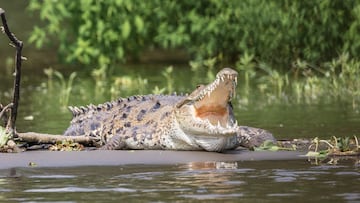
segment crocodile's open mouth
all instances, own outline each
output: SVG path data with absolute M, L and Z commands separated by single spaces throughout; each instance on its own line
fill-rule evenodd
M 231 99 L 235 96 L 235 90 L 237 83 L 237 72 L 229 68 L 225 68 L 217 74 L 216 79 L 211 83 L 205 86 L 204 85 L 200 86 L 192 93 L 188 97 L 178 104 L 178 108 L 188 106 L 189 109 L 186 111 L 191 111 L 192 117 L 188 122 L 192 121 L 192 130 L 200 132 L 201 131 L 205 132 L 206 131 L 216 134 L 231 134 L 237 128 L 237 124 L 232 114 L 232 110 L 230 104 Z
M 237 83 L 237 72 L 231 70 L 219 72 L 223 74 L 218 74 L 214 82 L 206 86 L 204 86 L 194 104 L 196 115 L 199 118 L 203 120 L 207 120 L 213 125 L 221 125 L 223 128 L 228 126 L 230 111 L 229 107 L 229 103 L 235 95 L 235 90 Z

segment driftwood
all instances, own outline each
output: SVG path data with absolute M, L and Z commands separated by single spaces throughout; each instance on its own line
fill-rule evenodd
M 27 132 L 25 133 L 16 133 L 16 137 L 17 136 L 16 140 L 25 142 L 29 143 L 42 144 L 55 144 L 62 141 L 69 141 L 74 142 L 85 145 L 93 145 L 94 143 L 94 138 L 87 136 L 67 136 L 61 135 L 47 134 L 32 132 Z
M 20 98 L 20 90 L 21 70 L 22 60 L 25 60 L 26 58 L 22 56 L 23 42 L 17 39 L 15 35 L 9 29 L 5 15 L 5 11 L 0 7 L 0 13 L 1 19 L 3 26 L 0 27 L 2 32 L 6 34 L 10 41 L 11 46 L 15 47 L 16 51 L 15 58 L 15 76 L 13 88 L 13 93 L 12 102 L 4 106 L 5 105 L 0 104 L 0 121 L 4 119 L 4 123 L 6 134 L 0 134 L 0 139 L 8 139 L 14 143 L 13 140 L 18 141 L 35 144 L 54 144 L 58 142 L 65 141 L 70 141 L 78 143 L 85 145 L 91 145 L 96 142 L 93 142 L 94 138 L 82 136 L 68 136 L 47 134 L 31 132 L 21 133 L 16 132 L 16 121 L 18 106 Z

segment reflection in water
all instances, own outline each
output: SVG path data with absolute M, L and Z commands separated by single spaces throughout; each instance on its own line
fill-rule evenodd
M 229 162 L 215 161 L 213 162 L 192 162 L 185 165 L 188 170 L 193 170 L 218 169 L 237 169 L 238 167 L 238 166 L 237 162 Z
M 292 161 L 226 162 L 216 162 L 194 163 L 175 165 L 141 165 L 110 167 L 85 167 L 63 168 L 17 168 L 17 178 L 8 177 L 9 171 L 0 171 L 0 200 L 28 202 L 48 202 L 57 201 L 80 202 L 104 202 L 137 201 L 145 202 L 158 201 L 180 201 L 193 202 L 201 200 L 225 202 L 230 201 L 260 202 L 264 201 L 269 202 L 302 202 L 306 199 L 315 202 L 324 201 L 329 202 L 360 201 L 360 193 L 358 189 L 358 183 L 360 179 L 359 167 L 347 161 L 337 165 L 322 165 L 314 166 L 302 160 Z

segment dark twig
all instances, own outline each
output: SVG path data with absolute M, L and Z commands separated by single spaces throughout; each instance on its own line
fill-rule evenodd
M 5 16 L 5 12 L 1 7 L 0 9 L 0 14 L 3 26 L 3 30 L 15 47 L 16 48 L 15 63 L 15 76 L 13 92 L 12 106 L 10 115 L 6 128 L 11 131 L 15 132 L 15 125 L 17 114 L 18 105 L 20 97 L 20 88 L 21 70 L 22 58 L 21 54 L 23 46 L 23 42 L 17 39 L 13 33 L 12 34 L 7 24 L 7 22 Z
M 5 117 L 5 112 L 14 105 L 12 104 L 14 103 L 11 103 L 9 104 L 4 107 L 1 105 L 0 106 L 0 120 L 4 115 Z

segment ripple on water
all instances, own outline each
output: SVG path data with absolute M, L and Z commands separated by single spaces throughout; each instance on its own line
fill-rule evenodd
M 342 171 L 340 172 L 336 172 L 335 175 L 345 175 L 356 176 L 360 176 L 360 173 L 359 172 L 351 171 Z
M 24 190 L 24 192 L 35 193 L 48 193 L 67 192 L 136 192 L 136 190 L 127 188 L 119 187 L 121 188 L 92 188 L 74 187 L 63 187 L 59 188 L 50 188 L 36 189 L 32 189 Z
M 295 177 L 287 176 L 273 176 L 275 182 L 292 182 L 296 181 L 296 178 Z
M 340 193 L 342 194 L 337 194 L 335 195 L 343 198 L 343 199 L 347 201 L 352 201 L 350 202 L 355 201 L 353 202 L 357 201 L 356 202 L 360 201 L 360 193 Z
M 29 177 L 29 178 L 40 179 L 70 179 L 78 177 L 75 175 L 32 175 L 30 176 Z
M 191 194 L 179 195 L 178 197 L 182 198 L 186 198 L 200 200 L 205 200 L 222 199 L 229 199 L 237 197 L 242 197 L 245 195 L 242 193 L 234 193 L 230 194 Z
M 281 169 L 277 169 L 272 172 L 276 175 L 270 177 L 274 178 L 276 182 L 292 182 L 297 180 L 298 179 L 310 180 L 314 180 L 318 179 L 314 176 L 316 175 L 320 175 L 329 174 L 329 172 L 323 171 L 315 171 L 311 170 L 299 171 L 285 170 Z
M 287 197 L 296 196 L 300 194 L 292 193 L 271 193 L 266 195 L 269 197 Z

